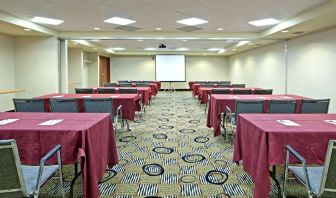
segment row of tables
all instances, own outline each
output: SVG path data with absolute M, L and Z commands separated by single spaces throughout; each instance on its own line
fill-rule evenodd
M 303 99 L 310 99 L 306 97 L 295 95 L 244 95 L 222 94 L 211 94 L 209 104 L 207 119 L 207 127 L 213 128 L 215 137 L 221 135 L 220 128 L 221 114 L 226 110 L 226 106 L 230 107 L 233 112 L 235 111 L 235 100 L 264 100 L 264 112 L 268 111 L 269 100 L 297 100 L 297 105 L 296 114 L 241 114 L 238 116 L 236 132 L 234 143 L 234 150 L 233 161 L 237 162 L 242 161 L 243 168 L 252 178 L 254 182 L 254 186 L 253 197 L 266 198 L 270 196 L 271 181 L 269 175 L 271 166 L 285 165 L 285 145 L 290 145 L 304 157 L 309 164 L 314 164 L 323 165 L 325 158 L 329 140 L 336 139 L 336 114 L 300 114 Z M 192 83 L 188 83 L 193 90 L 193 95 L 198 97 L 202 104 L 207 102 L 208 95 L 214 87 L 200 87 Z M 294 126 L 285 125 L 280 121 L 288 121 L 295 122 Z M 278 188 L 278 193 L 282 192 L 277 182 Z M 272 179 L 276 173 L 272 173 Z M 295 162 L 293 158 L 289 161 Z
M 118 156 L 115 133 L 113 129 L 111 117 L 109 113 L 49 113 L 50 109 L 49 102 L 51 98 L 77 98 L 78 102 L 79 112 L 83 112 L 83 99 L 88 97 L 93 98 L 112 98 L 113 106 L 115 110 L 119 105 L 123 105 L 122 111 L 123 119 L 134 120 L 136 111 L 140 111 L 141 107 L 140 103 L 141 99 L 139 94 L 51 94 L 35 97 L 45 99 L 45 113 L 21 112 L 4 112 L 0 113 L 0 120 L 13 120 L 5 124 L 0 124 L 0 139 L 16 139 L 21 161 L 23 164 L 32 165 L 38 164 L 41 157 L 56 145 L 61 143 L 62 147 L 62 163 L 66 165 L 74 164 L 80 160 L 83 188 L 85 198 L 95 198 L 99 197 L 98 181 L 102 178 L 107 168 L 119 163 L 118 162 Z M 155 84 L 156 89 L 152 90 L 152 87 L 136 87 L 141 94 L 146 97 L 144 101 L 149 102 L 151 94 L 156 95 L 160 85 Z M 53 121 L 58 120 L 57 124 L 46 125 L 40 124 L 48 121 Z

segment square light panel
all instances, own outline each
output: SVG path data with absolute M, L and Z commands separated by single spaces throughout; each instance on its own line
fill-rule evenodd
M 114 17 L 104 20 L 104 22 L 109 23 L 120 25 L 126 25 L 131 24 L 137 22 L 134 20 L 129 19 L 118 17 Z
M 182 24 L 190 26 L 198 25 L 206 23 L 208 23 L 208 21 L 202 19 L 196 18 L 192 17 L 194 18 L 189 18 L 177 21 L 175 22 Z
M 32 18 L 32 21 L 38 23 L 43 24 L 54 25 L 58 25 L 64 22 L 64 21 L 56 19 L 41 17 L 35 16 L 37 17 Z
M 264 19 L 253 21 L 247 22 L 250 24 L 256 26 L 262 26 L 273 25 L 279 23 L 279 21 L 273 18 L 266 18 L 268 19 Z

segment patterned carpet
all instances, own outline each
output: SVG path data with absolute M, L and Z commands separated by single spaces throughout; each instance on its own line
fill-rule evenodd
M 108 174 L 101 180 L 108 180 L 99 184 L 101 197 L 125 198 L 138 197 L 162 197 L 166 198 L 187 197 L 226 198 L 224 197 L 241 198 L 252 197 L 253 182 L 248 174 L 244 172 L 242 166 L 237 165 L 232 161 L 233 149 L 230 141 L 224 141 L 223 137 L 214 138 L 212 130 L 206 127 L 206 115 L 203 108 L 198 104 L 197 99 L 191 97 L 191 92 L 166 93 L 160 92 L 157 97 L 153 99 L 150 106 L 146 108 L 146 112 L 143 118 L 130 123 L 131 132 L 117 133 L 118 139 L 117 143 L 118 147 L 120 163 L 112 168 L 112 175 Z M 60 193 L 57 179 L 53 179 L 41 189 L 42 197 L 60 197 Z M 302 197 L 306 194 L 304 189 L 293 180 L 290 185 L 290 191 L 293 196 Z M 73 166 L 65 166 L 64 170 L 66 191 L 69 192 L 69 183 L 73 177 Z M 75 197 L 82 197 L 82 187 L 79 179 L 75 186 Z M 280 166 L 278 179 L 283 182 L 283 171 Z M 272 183 L 272 198 L 277 192 L 276 187 Z

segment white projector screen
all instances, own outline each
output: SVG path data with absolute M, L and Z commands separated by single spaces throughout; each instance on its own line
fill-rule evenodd
M 155 58 L 156 70 L 155 68 L 156 75 L 156 79 L 157 81 L 168 82 L 185 82 L 186 80 L 186 72 L 185 59 L 185 55 L 156 55 Z

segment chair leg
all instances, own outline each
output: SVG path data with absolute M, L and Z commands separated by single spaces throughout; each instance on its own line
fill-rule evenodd
M 63 175 L 62 166 L 60 166 L 59 170 L 59 174 L 60 186 L 62 197 L 65 198 L 65 194 L 63 180 Z

